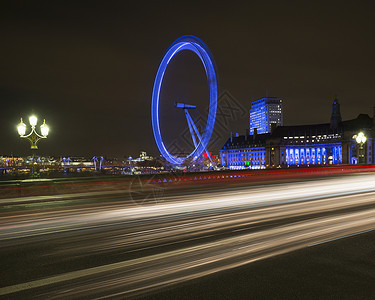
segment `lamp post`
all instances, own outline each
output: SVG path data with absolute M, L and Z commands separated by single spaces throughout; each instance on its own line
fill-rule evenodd
M 361 132 L 357 134 L 359 135 L 354 136 L 356 141 L 359 146 L 358 155 L 358 163 L 360 164 L 364 164 L 365 162 L 364 160 L 363 145 L 366 141 L 367 139 L 363 132 Z
M 33 151 L 32 162 L 33 166 L 35 163 L 35 159 L 34 150 L 37 150 L 38 148 L 37 144 L 39 140 L 47 138 L 49 132 L 49 128 L 45 122 L 45 119 L 42 125 L 40 126 L 40 130 L 41 134 L 40 134 L 36 131 L 37 121 L 37 116 L 33 115 L 29 117 L 29 122 L 31 127 L 31 131 L 30 133 L 26 135 L 26 126 L 21 117 L 21 120 L 17 127 L 18 132 L 21 138 L 26 138 L 30 143 L 31 148 Z M 34 168 L 32 168 L 32 173 L 34 173 Z

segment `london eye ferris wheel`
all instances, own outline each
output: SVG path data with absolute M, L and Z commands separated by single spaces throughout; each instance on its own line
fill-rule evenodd
M 153 89 L 151 107 L 151 115 L 153 132 L 155 140 L 159 150 L 164 158 L 171 163 L 177 165 L 181 164 L 187 160 L 194 161 L 200 157 L 205 151 L 210 159 L 207 147 L 213 131 L 216 117 L 218 92 L 217 74 L 215 64 L 211 52 L 203 41 L 194 36 L 187 35 L 181 37 L 172 43 L 166 52 L 159 66 L 155 79 Z M 205 127 L 202 132 L 200 132 L 189 111 L 196 109 L 196 106 L 184 103 L 175 103 L 175 107 L 181 108 L 184 112 L 193 144 L 193 150 L 188 154 L 184 156 L 175 156 L 169 152 L 163 140 L 160 125 L 160 93 L 165 72 L 172 58 L 179 52 L 185 50 L 190 50 L 198 56 L 204 67 L 209 87 L 209 108 L 207 120 Z

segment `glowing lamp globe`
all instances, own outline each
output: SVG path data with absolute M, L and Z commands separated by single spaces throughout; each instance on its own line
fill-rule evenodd
M 40 127 L 41 132 L 43 137 L 47 137 L 49 132 L 49 128 L 46 124 L 44 119 L 44 122 Z
M 17 129 L 20 136 L 24 136 L 26 132 L 26 126 L 23 122 L 21 117 L 21 122 L 18 124 Z
M 362 144 L 366 142 L 367 139 L 363 133 L 364 132 L 360 132 L 357 136 L 356 138 L 356 142 L 358 143 L 362 143 Z
M 29 121 L 31 126 L 34 127 L 37 125 L 37 117 L 33 115 L 29 117 Z

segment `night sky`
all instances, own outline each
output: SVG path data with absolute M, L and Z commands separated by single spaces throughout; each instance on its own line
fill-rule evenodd
M 248 126 L 248 111 L 251 102 L 267 95 L 283 98 L 284 103 L 284 125 L 312 124 L 329 122 L 333 97 L 339 98 L 343 120 L 354 118 L 360 113 L 372 114 L 375 91 L 375 26 L 373 1 L 352 1 L 352 5 L 334 1 L 299 1 L 289 5 L 283 1 L 248 1 L 244 5 L 231 0 L 221 4 L 217 1 L 182 4 L 179 0 L 172 4 L 149 4 L 145 1 L 136 1 L 139 5 L 125 1 L 87 1 L 85 5 L 77 1 L 0 1 L 0 97 L 1 101 L 0 136 L 0 155 L 22 155 L 30 153 L 28 143 L 18 137 L 16 126 L 21 116 L 25 118 L 33 112 L 41 119 L 45 118 L 51 129 L 48 139 L 39 143 L 40 154 L 61 156 L 100 155 L 121 157 L 136 156 L 142 150 L 158 155 L 152 132 L 150 117 L 151 97 L 154 78 L 160 62 L 169 45 L 180 36 L 188 34 L 200 37 L 210 48 L 218 68 L 220 91 L 225 93 L 238 108 L 246 112 L 232 116 L 228 126 L 221 126 L 219 135 L 224 139 L 228 138 L 230 128 L 243 134 Z M 168 69 L 162 91 L 162 126 L 167 144 L 173 142 L 186 127 L 184 115 L 171 104 L 176 101 L 196 104 L 203 117 L 208 103 L 208 90 L 203 67 L 195 56 L 188 52 L 177 55 Z

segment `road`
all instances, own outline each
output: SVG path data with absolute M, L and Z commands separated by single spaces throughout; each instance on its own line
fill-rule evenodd
M 30 207 L 12 212 L 10 204 L 3 200 L 0 212 L 0 263 L 0 295 L 9 299 L 30 298 L 56 299 L 61 298 L 129 298 L 147 295 L 167 287 L 285 253 L 375 229 L 375 174 L 365 173 L 318 179 L 250 186 L 235 186 L 200 192 L 180 189 L 178 193 L 164 197 L 162 202 L 139 205 L 125 195 L 91 194 L 92 200 L 76 205 L 70 205 L 73 200 L 61 201 L 58 209 L 45 209 L 46 203 L 33 202 L 29 196 Z M 13 199 L 16 203 L 22 199 Z

